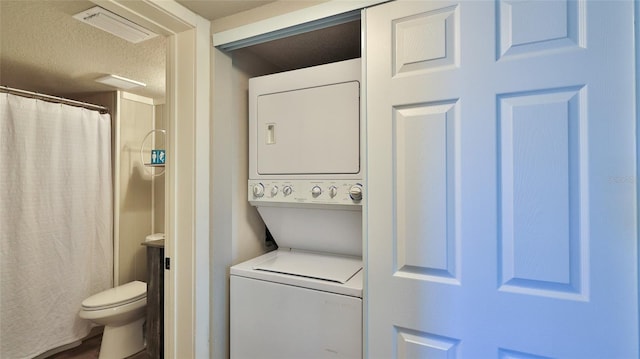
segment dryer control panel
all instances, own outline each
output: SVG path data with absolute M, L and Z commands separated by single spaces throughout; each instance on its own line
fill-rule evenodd
M 291 204 L 295 203 L 350 205 L 360 206 L 363 199 L 363 186 L 361 181 L 350 180 L 248 180 L 248 198 L 254 205 L 260 203 L 274 203 Z

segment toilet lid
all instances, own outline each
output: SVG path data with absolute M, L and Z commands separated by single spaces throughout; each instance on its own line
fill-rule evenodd
M 133 281 L 117 287 L 105 290 L 86 299 L 82 303 L 82 307 L 86 309 L 102 309 L 127 304 L 141 299 L 146 296 L 146 283 L 139 281 Z

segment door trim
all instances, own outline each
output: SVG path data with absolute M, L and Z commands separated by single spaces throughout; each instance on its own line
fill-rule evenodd
M 209 104 L 210 82 L 210 22 L 173 1 L 153 0 L 134 1 L 120 0 L 91 0 L 96 4 L 142 25 L 167 37 L 167 84 L 166 88 L 169 143 L 167 148 L 166 187 L 165 255 L 171 258 L 172 267 L 165 275 L 165 357 L 170 358 L 207 358 L 210 352 L 209 289 L 210 250 L 209 245 L 210 114 Z
M 234 49 L 310 31 L 340 23 L 327 23 L 327 19 L 335 18 L 340 22 L 341 16 L 353 11 L 357 15 L 357 11 L 390 0 L 359 0 L 357 1 L 328 1 L 309 7 L 264 19 L 213 34 L 212 38 L 213 46 L 222 49 Z
M 640 243 L 640 228 L 638 224 L 640 223 L 640 211 L 638 207 L 640 204 L 640 184 L 639 180 L 640 176 L 640 146 L 639 142 L 640 136 L 640 79 L 638 79 L 638 75 L 640 72 L 640 25 L 638 21 L 640 18 L 640 5 L 638 1 L 634 1 L 634 37 L 635 75 L 635 100 L 636 146 L 636 171 L 634 180 L 636 188 L 636 234 L 637 238 L 636 243 Z M 638 308 L 640 308 L 640 246 L 637 246 L 637 255 L 636 257 L 638 261 L 636 270 L 638 274 Z M 640 328 L 640 310 L 639 313 L 638 324 Z

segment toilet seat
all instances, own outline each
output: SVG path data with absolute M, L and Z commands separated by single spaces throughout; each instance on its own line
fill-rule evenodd
M 120 286 L 115 287 L 96 294 L 86 299 L 82 303 L 82 309 L 86 311 L 93 311 L 107 309 L 117 307 L 140 300 L 146 297 L 146 293 L 147 287 L 145 282 L 137 281 L 133 281 Z

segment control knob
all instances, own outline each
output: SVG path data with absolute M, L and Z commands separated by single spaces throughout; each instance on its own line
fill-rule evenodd
M 291 186 L 284 186 L 283 188 L 283 192 L 285 196 L 291 195 L 292 191 L 293 191 Z
M 329 195 L 332 199 L 333 198 L 337 195 L 337 187 L 335 186 L 330 186 L 329 189 Z
M 351 199 L 355 201 L 359 201 L 362 200 L 362 186 L 359 184 L 358 184 L 351 186 L 351 188 L 349 190 L 349 195 Z
M 318 186 L 314 186 L 311 191 L 313 197 L 316 198 L 322 194 L 322 189 Z
M 253 196 L 259 198 L 264 196 L 264 186 L 262 183 L 258 183 L 253 186 Z
M 278 186 L 273 186 L 271 190 L 271 196 L 274 197 L 277 195 L 278 191 Z

